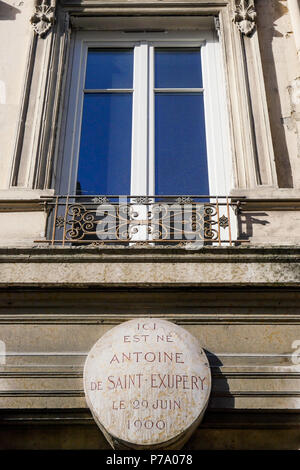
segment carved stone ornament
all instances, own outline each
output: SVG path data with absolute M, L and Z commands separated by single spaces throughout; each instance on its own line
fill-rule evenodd
M 256 13 L 254 4 L 254 0 L 236 0 L 236 8 L 234 12 L 234 17 L 233 19 L 241 33 L 245 35 L 250 35 L 255 27 Z
M 54 21 L 55 8 L 56 4 L 56 0 L 35 0 L 35 14 L 31 17 L 30 21 L 36 34 L 40 37 L 45 37 L 47 33 L 53 25 Z

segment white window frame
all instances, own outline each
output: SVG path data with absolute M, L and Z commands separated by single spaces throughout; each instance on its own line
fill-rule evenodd
M 228 195 L 232 187 L 232 168 L 225 80 L 222 60 L 221 47 L 215 31 L 181 31 L 134 33 L 93 31 L 78 31 L 75 38 L 70 77 L 70 92 L 67 106 L 66 127 L 60 174 L 58 178 L 59 183 L 58 194 L 75 194 L 80 145 L 84 89 L 87 54 L 89 48 L 135 47 L 134 52 L 134 62 L 132 147 L 131 178 L 131 195 L 154 195 L 154 90 L 153 55 L 154 47 L 201 47 L 206 140 L 209 184 L 211 195 Z M 145 118 L 146 112 L 141 117 L 141 109 L 150 106 L 150 122 Z M 146 87 L 136 86 L 146 80 L 149 84 L 149 97 L 145 91 Z M 146 48 L 151 56 L 147 61 Z M 148 71 L 146 65 L 150 64 Z

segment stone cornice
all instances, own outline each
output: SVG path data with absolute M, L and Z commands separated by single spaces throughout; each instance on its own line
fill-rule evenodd
M 25 200 L 15 199 L 2 199 L 0 202 L 0 212 L 27 212 L 44 211 L 47 209 L 46 202 L 39 199 L 29 199 Z
M 15 189 L 0 190 L 0 212 L 21 212 L 42 211 L 46 210 L 46 203 L 47 197 L 52 198 L 54 194 L 54 190 L 31 190 L 19 188 L 13 188 Z
M 179 0 L 131 0 L 126 1 L 118 0 L 103 0 L 105 1 L 97 0 L 60 0 L 59 2 L 61 6 L 65 9 L 72 11 L 78 11 L 87 12 L 87 10 L 96 9 L 101 9 L 107 7 L 136 6 L 141 8 L 154 5 L 172 5 L 176 6 L 180 5 L 187 6 L 192 5 L 196 5 L 200 7 L 217 7 L 228 6 L 229 0 Z
M 275 262 L 283 263 L 288 262 L 300 263 L 300 246 L 263 246 L 213 247 L 205 247 L 195 250 L 180 248 L 134 248 L 120 247 L 122 248 L 106 247 L 65 247 L 59 246 L 49 247 L 38 245 L 34 247 L 0 247 L 0 263 L 7 262 L 17 262 L 26 263 L 30 262 L 67 263 L 102 263 L 106 262 L 115 263 L 129 262 L 150 263 L 164 262 L 165 263 L 183 263 L 188 262 L 201 263 L 212 262 L 217 263 L 266 262 L 270 263 Z
M 208 428 L 212 427 L 225 428 L 253 428 L 262 427 L 265 429 L 284 429 L 299 428 L 300 420 L 300 414 L 295 412 L 294 413 L 275 410 L 267 410 L 266 412 L 254 410 L 250 413 L 246 413 L 242 410 L 223 411 L 209 408 L 202 423 L 199 428 Z M 12 409 L 14 410 L 5 409 L 1 411 L 1 421 L 2 425 L 12 425 L 10 424 L 20 425 L 24 424 L 28 425 L 39 424 L 43 425 L 82 424 L 96 426 L 90 411 L 86 408 L 54 409 L 37 408 L 32 410 L 24 409 Z M 99 439 L 103 438 L 99 432 Z
M 124 1 L 88 1 L 66 0 L 61 0 L 60 3 L 62 8 L 70 14 L 76 16 L 113 15 L 115 14 L 119 16 L 126 15 L 140 15 L 142 11 L 144 15 L 167 14 L 177 15 L 184 14 L 192 14 L 209 15 L 218 14 L 220 10 L 228 5 L 228 0 L 217 0 L 213 1 L 201 0 L 181 0 L 177 1 L 171 0 L 159 0 L 155 1 L 151 0 L 141 1 L 134 0 Z
M 243 213 L 243 211 L 261 210 L 278 211 L 289 211 L 300 210 L 300 198 L 272 199 L 250 198 L 252 199 L 246 199 L 240 200 L 240 209 Z M 233 196 L 231 200 L 236 200 Z

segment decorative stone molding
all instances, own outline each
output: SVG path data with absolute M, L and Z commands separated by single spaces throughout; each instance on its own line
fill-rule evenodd
M 245 35 L 250 35 L 255 27 L 256 13 L 254 4 L 254 0 L 235 0 L 236 7 L 234 12 L 234 16 L 233 20 L 236 24 L 241 33 Z
M 47 33 L 53 25 L 55 17 L 54 15 L 55 13 L 56 0 L 35 0 L 35 14 L 31 17 L 30 21 L 36 34 L 40 37 L 45 37 Z

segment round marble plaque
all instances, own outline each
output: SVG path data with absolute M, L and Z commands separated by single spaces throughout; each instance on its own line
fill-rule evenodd
M 211 388 L 211 376 L 207 358 L 197 339 L 183 328 L 162 319 L 140 318 L 120 324 L 108 331 L 98 340 L 89 353 L 84 368 L 84 386 L 87 403 L 97 423 L 114 448 L 117 442 L 128 448 L 145 449 L 179 449 L 187 440 L 200 422 L 207 405 Z

